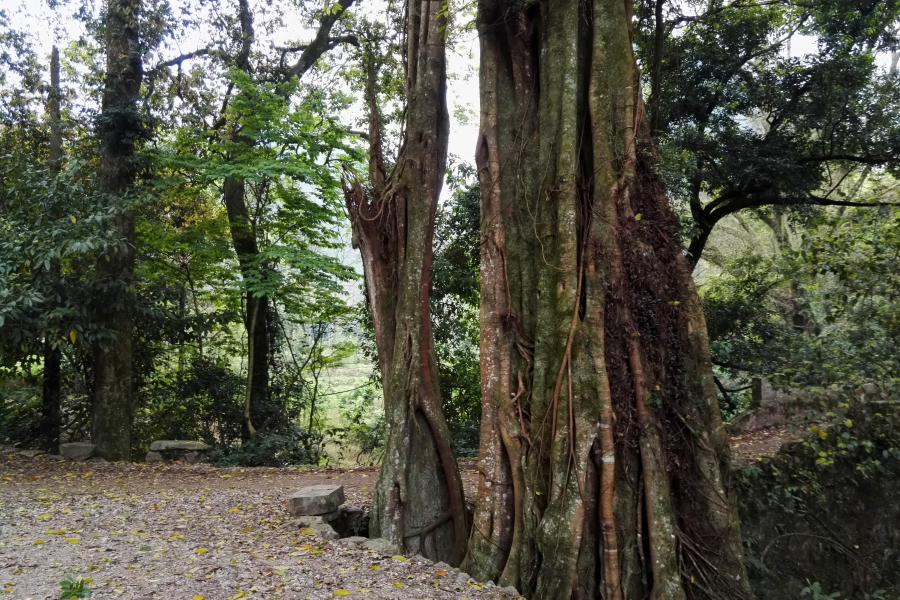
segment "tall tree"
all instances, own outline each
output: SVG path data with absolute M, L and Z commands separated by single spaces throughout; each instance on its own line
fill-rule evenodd
M 476 153 L 482 193 L 481 329 L 482 417 L 479 490 L 465 570 L 479 577 L 517 586 L 526 596 L 544 599 L 591 598 L 619 599 L 748 598 L 738 522 L 726 481 L 727 439 L 718 407 L 703 314 L 659 175 L 632 48 L 630 0 L 546 0 L 524 4 L 513 0 L 479 0 L 477 20 L 481 43 L 481 134 Z
M 228 216 L 234 249 L 240 263 L 242 275 L 247 287 L 245 309 L 245 323 L 248 339 L 248 371 L 246 393 L 244 434 L 247 438 L 254 433 L 253 416 L 263 414 L 269 393 L 270 323 L 271 319 L 269 297 L 261 289 L 266 281 L 268 267 L 260 261 L 260 251 L 256 228 L 246 198 L 247 179 L 237 175 L 228 175 L 223 182 L 223 198 Z M 284 50 L 302 51 L 299 60 L 283 74 L 289 77 L 302 77 L 322 55 L 337 44 L 355 40 L 349 36 L 334 38 L 330 36 L 333 27 L 343 13 L 356 0 L 341 0 L 322 14 L 316 36 L 310 44 Z M 240 24 L 240 40 L 239 51 L 234 60 L 234 67 L 252 76 L 251 53 L 254 38 L 253 17 L 248 0 L 238 0 L 238 20 Z M 235 142 L 246 145 L 255 143 L 238 129 L 230 132 Z
M 109 460 L 129 460 L 131 452 L 132 384 L 132 350 L 134 303 L 130 287 L 133 281 L 135 232 L 134 217 L 128 205 L 138 173 L 136 142 L 144 134 L 144 125 L 138 110 L 138 101 L 143 74 L 139 27 L 142 0 L 109 0 L 107 6 L 105 38 L 107 65 L 101 112 L 98 121 L 100 140 L 100 185 L 114 214 L 112 225 L 121 242 L 97 258 L 98 299 L 96 303 L 98 321 L 112 336 L 96 347 L 94 370 L 92 424 L 92 440 L 97 446 L 97 454 Z
M 42 418 L 41 431 L 45 447 L 52 452 L 56 452 L 60 441 L 61 425 L 60 391 L 61 375 L 61 352 L 58 339 L 50 339 L 55 336 L 47 335 L 44 341 L 42 388 Z M 60 172 L 62 157 L 62 139 L 60 106 L 61 92 L 59 76 L 60 65 L 58 48 L 54 45 L 52 49 L 50 69 L 51 81 L 48 102 L 48 109 L 50 124 L 50 140 L 49 167 L 56 173 Z M 58 286 L 61 275 L 60 263 L 58 257 L 50 264 L 49 275 L 52 286 Z
M 383 135 L 378 105 L 375 65 L 370 52 L 365 53 L 369 115 L 369 191 L 359 181 L 345 182 L 345 196 L 353 230 L 353 244 L 361 251 L 383 385 L 387 435 L 385 451 L 373 502 L 371 530 L 407 552 L 418 552 L 430 558 L 456 564 L 462 559 L 468 530 L 460 475 L 451 448 L 449 431 L 441 407 L 438 371 L 431 328 L 429 303 L 435 217 L 446 164 L 449 130 L 446 94 L 445 34 L 447 23 L 443 0 L 410 0 L 405 3 L 405 49 L 406 107 L 403 139 L 391 173 L 387 173 L 382 145 Z

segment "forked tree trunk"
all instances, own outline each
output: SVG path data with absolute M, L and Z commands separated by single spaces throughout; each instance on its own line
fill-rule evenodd
M 353 244 L 361 250 L 381 369 L 387 430 L 386 448 L 373 502 L 371 528 L 373 535 L 391 540 L 404 551 L 455 564 L 462 560 L 468 531 L 460 475 L 451 448 L 449 431 L 441 409 L 437 366 L 430 323 L 429 301 L 434 221 L 446 163 L 449 123 L 446 100 L 445 19 L 441 14 L 442 0 L 410 0 L 407 4 L 406 50 L 407 98 L 405 136 L 392 173 L 386 176 L 382 152 L 380 123 L 377 109 L 374 67 L 368 69 L 368 100 L 370 108 L 370 191 L 365 190 L 359 181 L 345 182 L 345 195 L 353 230 Z
M 481 42 L 481 136 L 476 154 L 482 191 L 481 360 L 483 406 L 479 490 L 465 570 L 480 578 L 515 586 L 531 599 L 591 598 L 622 599 L 743 598 L 749 596 L 736 513 L 726 484 L 727 441 L 717 403 L 703 315 L 656 167 L 630 37 L 630 0 L 545 0 L 526 4 L 512 0 L 479 0 L 478 24 Z
M 122 243 L 97 259 L 97 273 L 99 296 L 97 300 L 97 317 L 102 326 L 113 335 L 112 339 L 99 345 L 95 354 L 92 425 L 92 440 L 97 446 L 98 455 L 109 460 L 131 460 L 133 298 L 130 288 L 133 282 L 135 229 L 133 217 L 129 210 L 118 208 L 112 223 Z M 139 43 L 139 17 L 142 0 L 108 0 L 106 30 L 107 73 L 98 130 L 100 134 L 100 186 L 110 203 L 127 203 L 127 196 L 136 179 L 135 145 L 143 130 L 137 102 L 143 75 L 141 51 Z

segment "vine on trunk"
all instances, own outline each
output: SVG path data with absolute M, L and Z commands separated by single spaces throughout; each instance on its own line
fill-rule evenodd
M 404 551 L 457 565 L 463 558 L 468 531 L 461 479 L 450 445 L 450 433 L 441 409 L 436 359 L 431 331 L 429 301 L 434 223 L 446 162 L 449 127 L 446 99 L 445 20 L 440 0 L 410 0 L 406 5 L 406 49 L 407 101 L 404 138 L 392 171 L 387 174 L 383 153 L 374 61 L 365 52 L 370 150 L 368 190 L 349 172 L 344 182 L 345 197 L 353 231 L 353 244 L 361 251 L 384 391 L 387 440 L 375 496 L 370 527 L 374 535 L 387 539 Z
M 476 154 L 482 191 L 481 353 L 483 413 L 479 492 L 465 569 L 483 579 L 498 580 L 536 598 L 638 598 L 749 598 L 736 513 L 726 480 L 727 441 L 717 403 L 702 312 L 656 167 L 630 38 L 631 6 L 625 0 L 559 0 L 528 3 L 480 0 L 478 20 L 481 43 L 481 136 Z

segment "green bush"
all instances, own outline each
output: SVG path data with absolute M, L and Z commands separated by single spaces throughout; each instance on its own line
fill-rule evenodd
M 261 432 L 251 439 L 237 445 L 225 446 L 214 450 L 210 456 L 210 461 L 213 465 L 221 467 L 284 467 L 300 465 L 316 465 L 323 456 L 322 448 L 324 437 L 321 433 L 296 427 L 279 431 Z

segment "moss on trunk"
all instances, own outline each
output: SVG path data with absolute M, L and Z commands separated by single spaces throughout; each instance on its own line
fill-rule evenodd
M 352 224 L 354 246 L 361 250 L 383 384 L 387 433 L 385 453 L 374 497 L 370 528 L 373 537 L 387 538 L 408 553 L 418 552 L 430 558 L 458 564 L 462 558 L 468 533 L 460 474 L 450 446 L 450 434 L 441 409 L 436 359 L 430 324 L 429 302 L 434 222 L 446 163 L 449 123 L 446 101 L 445 21 L 440 0 L 411 1 L 407 3 L 407 103 L 404 141 L 391 174 L 385 173 L 373 62 L 368 61 L 368 100 L 370 108 L 370 190 L 366 190 L 359 181 L 345 181 L 345 195 Z
M 478 20 L 482 51 L 482 124 L 477 156 L 482 193 L 481 350 L 483 412 L 479 491 L 465 569 L 483 579 L 498 580 L 536 598 L 742 598 L 748 596 L 736 517 L 721 472 L 728 451 L 713 385 L 703 317 L 655 164 L 630 38 L 631 6 L 621 0 L 559 0 L 527 3 L 480 0 Z
M 145 133 L 137 103 L 143 75 L 139 31 L 140 0 L 109 0 L 107 8 L 106 35 L 107 71 L 101 111 L 98 121 L 100 140 L 100 185 L 115 213 L 111 224 L 122 242 L 97 258 L 97 320 L 111 336 L 95 349 L 92 413 L 92 440 L 97 446 L 97 454 L 109 460 L 130 460 L 131 452 L 132 384 L 132 351 L 134 300 L 130 290 L 134 275 L 135 224 L 128 203 L 130 190 L 135 182 L 138 170 L 135 153 L 136 141 Z

